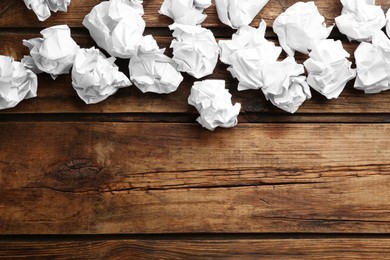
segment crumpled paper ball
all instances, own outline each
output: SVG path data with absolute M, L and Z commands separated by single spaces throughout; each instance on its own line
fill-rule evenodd
M 198 79 L 206 76 L 212 74 L 217 64 L 219 52 L 219 48 L 213 34 L 210 30 L 198 26 L 184 25 L 175 23 L 168 27 L 175 32 L 173 34 L 174 39 L 173 39 L 170 47 L 173 48 L 173 59 L 178 65 L 178 70 L 189 74 Z
M 204 9 L 208 8 L 211 4 L 211 0 L 164 0 L 160 8 L 159 13 L 169 17 L 175 21 L 173 22 L 180 24 L 193 25 L 197 25 L 202 23 L 206 19 L 207 15 L 203 13 Z
M 80 47 L 77 44 L 72 38 L 70 28 L 66 25 L 59 25 L 57 26 L 50 27 L 41 31 L 43 38 L 36 38 L 28 40 L 23 40 L 23 44 L 29 48 L 30 52 L 31 58 L 26 58 L 22 61 L 32 70 L 37 72 L 41 71 L 50 74 L 54 80 L 58 75 L 69 73 L 74 61 L 75 56 Z M 29 59 L 29 63 L 25 61 Z
M 176 70 L 177 64 L 170 58 L 164 54 L 165 49 L 160 49 L 151 35 L 149 35 L 142 38 L 138 44 L 138 47 L 135 55 L 131 59 L 129 63 L 130 79 L 143 93 L 150 92 L 161 94 L 167 94 L 176 91 L 178 87 L 183 80 L 182 74 Z
M 191 93 L 188 99 L 188 103 L 196 108 L 200 115 L 197 120 L 202 126 L 212 131 L 217 127 L 230 128 L 236 126 L 238 122 L 237 117 L 239 114 L 241 108 L 241 104 L 237 103 L 233 106 L 231 99 L 231 95 L 227 89 L 225 89 L 225 80 L 205 80 L 195 82 L 191 89 Z
M 273 24 L 273 30 L 278 36 L 280 44 L 285 52 L 290 56 L 294 56 L 296 50 L 297 51 L 306 54 L 312 49 L 316 41 L 319 40 L 326 39 L 329 35 L 333 28 L 333 26 L 326 28 L 325 19 L 319 12 L 314 2 L 310 1 L 311 2 L 297 2 L 276 18 Z
M 239 80 L 238 90 L 240 91 L 250 89 L 260 89 L 263 85 L 263 75 L 261 72 L 265 63 L 276 61 L 282 51 L 281 47 L 276 47 L 274 43 L 265 39 L 266 24 L 263 20 L 257 29 L 249 26 L 244 26 L 238 29 L 238 31 L 232 36 L 232 40 L 220 40 L 219 44 L 221 51 L 220 60 L 224 63 L 230 65 L 228 69 L 231 73 L 233 77 Z
M 243 26 L 249 25 L 255 17 L 263 8 L 267 4 L 269 0 L 216 0 L 215 2 L 218 16 L 221 22 L 229 26 L 234 29 L 237 29 Z
M 129 0 L 131 6 L 137 10 L 139 14 L 139 15 L 143 16 L 144 15 L 143 0 Z
M 302 64 L 297 64 L 293 57 L 288 57 L 284 60 L 269 63 L 262 69 L 264 84 L 265 85 L 261 88 L 267 100 L 271 101 L 273 105 L 289 113 L 295 113 L 298 109 L 306 100 L 311 98 L 311 94 L 310 89 L 306 81 L 306 77 L 300 75 L 304 74 L 304 68 Z
M 44 72 L 43 71 L 39 69 L 35 63 L 34 59 L 29 55 L 25 55 L 22 59 L 21 62 L 24 66 L 32 71 L 36 74 L 40 74 Z
M 380 30 L 385 26 L 386 22 L 385 15 L 381 7 L 375 5 L 375 0 L 340 0 L 343 5 L 342 14 L 334 19 L 336 24 L 341 33 L 345 34 L 349 40 L 364 41 L 371 41 L 373 33 L 378 30 Z
M 24 2 L 28 9 L 33 11 L 36 15 L 40 21 L 44 21 L 50 17 L 51 15 L 51 11 L 56 12 L 58 11 L 67 12 L 67 8 L 70 4 L 72 0 L 24 0 Z
M 130 80 L 120 71 L 115 63 L 115 58 L 107 58 L 98 50 L 93 47 L 89 49 L 81 49 L 77 52 L 72 71 L 72 85 L 81 99 L 87 104 L 94 104 L 102 101 L 106 99 L 110 96 L 116 93 L 119 88 L 130 86 L 131 84 Z
M 97 45 L 105 50 L 112 56 L 126 59 L 131 58 L 135 51 L 137 42 L 140 40 L 145 29 L 145 22 L 141 16 L 139 9 L 136 9 L 130 0 L 112 0 L 102 2 L 94 7 L 89 14 L 86 15 L 83 21 L 83 25 L 87 28 Z
M 357 76 L 354 87 L 357 89 L 362 90 L 367 94 L 372 94 L 382 92 L 390 89 L 390 71 L 389 67 L 390 61 L 390 41 L 383 31 L 379 30 L 374 33 L 372 39 L 372 43 L 362 42 L 356 50 L 355 55 L 357 71 Z
M 37 76 L 30 70 L 24 67 L 24 65 L 20 62 L 16 62 L 12 57 L 6 56 L 0 56 L 0 109 L 6 109 L 14 107 L 19 104 L 22 100 L 37 97 L 37 89 L 38 83 Z
M 356 77 L 356 70 L 351 68 L 352 62 L 349 61 L 350 54 L 345 51 L 340 40 L 335 41 L 331 38 L 326 40 L 322 40 L 317 42 L 309 54 L 310 58 L 304 62 L 304 64 L 308 72 L 308 77 L 307 82 L 311 87 L 329 99 L 333 99 L 338 98 L 348 82 L 349 81 Z

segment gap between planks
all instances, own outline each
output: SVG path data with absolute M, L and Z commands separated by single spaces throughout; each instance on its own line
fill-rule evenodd
M 35 37 L 41 37 L 40 31 L 47 27 L 28 28 L 30 27 L 14 27 L 9 28 L 5 27 L 0 27 L 0 34 L 14 34 L 25 35 L 26 38 L 36 35 Z M 222 40 L 227 40 L 231 39 L 236 30 L 230 28 L 222 27 L 204 27 L 210 29 L 213 33 L 217 41 Z M 143 35 L 151 35 L 154 37 L 169 37 L 173 39 L 172 32 L 168 27 L 161 27 L 163 28 L 155 27 L 146 27 Z M 91 37 L 87 28 L 76 27 L 71 29 L 71 33 L 73 37 Z M 336 26 L 332 31 L 328 38 L 330 38 L 347 42 L 346 36 L 340 33 Z M 278 40 L 278 38 L 271 27 L 267 27 L 265 35 L 266 39 L 274 41 Z M 97 46 L 95 42 L 96 48 Z M 275 44 L 279 45 L 278 43 Z
M 78 241 L 105 241 L 109 240 L 113 241 L 118 240 L 198 240 L 219 240 L 223 239 L 230 240 L 269 240 L 276 239 L 280 240 L 299 239 L 321 240 L 328 239 L 375 239 L 388 240 L 390 243 L 390 234 L 386 233 L 303 233 L 297 233 L 291 232 L 293 233 L 180 233 L 158 234 L 75 234 L 52 234 L 44 235 L 40 234 L 8 235 L 0 235 L 0 241 L 3 242 L 27 242 L 31 241 L 40 242 L 55 242 Z
M 190 123 L 197 124 L 196 119 L 199 115 L 195 112 L 193 113 L 52 113 L 42 114 L 38 113 L 24 114 L 0 114 L 0 122 L 89 122 L 146 123 Z M 383 113 L 353 114 L 344 113 L 336 114 L 325 113 L 319 114 L 300 114 L 292 115 L 282 112 L 280 113 L 241 113 L 238 118 L 240 124 L 286 123 L 295 124 L 337 123 L 346 124 L 361 124 L 390 123 L 390 114 Z

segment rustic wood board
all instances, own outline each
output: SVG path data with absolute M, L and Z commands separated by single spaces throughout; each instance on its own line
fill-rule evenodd
M 213 135 L 192 124 L 120 123 L 24 123 L 0 123 L 2 150 L 0 154 L 0 172 L 8 174 L 2 174 L 0 204 L 2 211 L 0 218 L 0 234 L 40 234 L 149 233 L 228 232 L 261 232 L 384 233 L 390 231 L 390 194 L 388 190 L 390 183 L 388 159 L 390 155 L 390 126 L 385 124 L 243 124 L 233 130 L 219 130 Z
M 77 251 L 77 258 L 84 259 L 188 259 L 257 259 L 261 258 L 272 259 L 376 259 L 386 259 L 390 254 L 390 239 L 361 239 L 357 238 L 331 239 L 269 239 L 265 240 L 259 239 L 215 239 L 211 240 L 206 238 L 197 240 L 179 239 L 134 239 L 114 240 L 50 241 L 24 241 L 0 242 L 0 259 L 8 259 L 11 255 L 13 259 L 26 258 L 45 258 L 66 259 L 73 258 Z

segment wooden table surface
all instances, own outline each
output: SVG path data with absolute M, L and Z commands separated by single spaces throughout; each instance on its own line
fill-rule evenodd
M 187 76 L 177 92 L 169 95 L 143 94 L 134 86 L 124 89 L 100 104 L 87 106 L 75 95 L 69 75 L 61 76 L 54 82 L 48 75 L 39 75 L 38 97 L 21 103 L 18 107 L 0 113 L 0 259 L 14 257 L 104 259 L 110 258 L 125 259 L 262 258 L 286 259 L 319 258 L 390 258 L 390 95 L 390 91 L 375 95 L 366 95 L 349 84 L 338 100 L 328 100 L 313 91 L 313 99 L 305 103 L 294 116 L 272 107 L 260 91 L 237 92 L 237 81 L 233 79 L 220 62 L 211 78 L 225 79 L 234 101 L 243 104 L 238 127 L 209 132 L 196 123 L 197 111 L 186 103 L 194 79 Z M 82 18 L 101 0 L 73 0 L 68 12 L 55 14 L 43 24 L 26 8 L 22 0 L 2 0 L 0 4 L 0 53 L 20 59 L 29 52 L 22 44 L 22 39 L 38 37 L 41 28 L 66 23 L 71 27 L 74 38 L 83 48 L 96 45 L 81 24 Z M 161 47 L 168 47 L 172 38 L 167 26 L 173 21 L 157 13 L 162 0 L 145 0 L 145 19 L 148 27 L 145 34 L 153 34 Z M 252 24 L 257 26 L 261 16 L 269 26 L 278 15 L 297 0 L 271 0 Z M 218 21 L 215 8 L 207 9 L 208 17 L 203 25 L 211 28 L 217 38 L 229 38 L 233 32 Z M 316 5 L 331 25 L 341 10 L 340 0 L 317 0 Z M 336 31 L 331 36 L 342 39 L 345 47 L 352 55 L 358 43 L 350 43 Z M 390 6 L 389 0 L 376 0 L 386 11 Z M 127 74 L 127 60 L 118 60 L 118 64 Z M 266 36 L 276 41 L 276 35 L 269 29 Z M 297 54 L 297 59 L 301 64 L 308 56 Z

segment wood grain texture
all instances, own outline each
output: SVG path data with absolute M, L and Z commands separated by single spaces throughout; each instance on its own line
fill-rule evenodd
M 22 242 L 0 242 L 0 259 L 40 258 L 71 259 L 75 258 L 80 259 L 180 259 L 257 259 L 261 258 L 272 259 L 383 259 L 389 259 L 390 251 L 390 239 L 339 239 L 269 239 L 265 240 L 259 239 L 239 239 L 235 240 L 225 239 L 212 240 L 208 239 L 196 240 L 144 240 L 138 239 L 91 241 L 50 241 L 40 242 L 36 241 Z
M 39 79 L 38 97 L 21 102 L 16 108 L 0 111 L 0 113 L 116 113 L 196 113 L 195 109 L 188 105 L 187 101 L 192 84 L 196 79 L 186 75 L 184 81 L 177 91 L 169 95 L 161 95 L 148 93 L 144 94 L 134 86 L 120 90 L 113 96 L 101 103 L 94 105 L 85 105 L 77 95 L 71 85 L 71 75 L 62 75 L 55 81 L 45 74 L 40 74 Z M 354 90 L 352 80 L 338 100 L 329 100 L 312 90 L 313 98 L 302 105 L 298 113 L 346 113 L 350 114 L 365 113 L 386 113 L 390 110 L 389 103 L 390 91 L 374 95 L 365 95 L 362 91 Z M 266 101 L 261 91 L 237 91 L 237 80 L 233 79 L 226 69 L 227 67 L 219 62 L 213 75 L 207 78 L 225 79 L 227 87 L 233 95 L 233 101 L 242 103 L 242 113 L 261 113 L 267 112 L 274 113 L 286 113 L 274 107 L 270 102 Z M 12 56 L 19 61 L 29 50 L 21 44 L 21 40 L 35 37 L 39 37 L 39 33 L 22 33 L 2 32 L 0 36 L 3 40 L 0 46 L 0 53 Z M 86 32 L 77 32 L 73 34 L 76 41 L 83 47 L 90 47 L 95 44 Z M 167 48 L 167 54 L 171 55 L 169 45 L 172 38 L 168 36 L 155 36 L 156 39 L 161 47 Z M 344 47 L 352 56 L 358 44 L 344 41 Z M 117 60 L 122 72 L 128 73 L 127 60 Z M 307 56 L 302 54 L 297 54 L 296 58 L 299 63 L 303 63 Z
M 390 124 L 243 124 L 234 129 L 209 132 L 193 124 L 121 123 L 65 123 L 25 122 L 25 123 L 0 123 L 0 142 L 2 146 L 0 157 L 0 234 L 66 234 L 232 232 L 262 232 L 383 233 L 390 232 L 390 168 L 388 162 L 390 154 Z
M 22 1 L 18 0 L 9 0 L 0 2 L 0 27 L 29 27 L 45 27 L 65 23 L 72 27 L 82 27 L 81 22 L 94 6 L 103 1 L 100 0 L 73 0 L 68 9 L 68 13 L 54 13 L 51 18 L 44 22 L 40 22 L 32 11 L 28 10 Z M 252 25 L 258 25 L 260 19 L 264 19 L 270 27 L 276 17 L 290 6 L 299 0 L 271 0 L 263 9 L 254 20 Z M 148 27 L 166 27 L 173 22 L 171 19 L 159 14 L 158 11 L 163 0 L 144 0 L 145 13 L 144 18 Z M 317 0 L 315 2 L 321 14 L 325 17 L 328 24 L 334 23 L 334 18 L 340 14 L 342 6 L 339 0 Z M 217 27 L 224 26 L 218 19 L 213 0 L 213 5 L 205 11 L 209 15 L 202 25 L 206 27 Z M 390 7 L 388 0 L 377 0 L 376 4 L 381 5 L 385 11 Z

